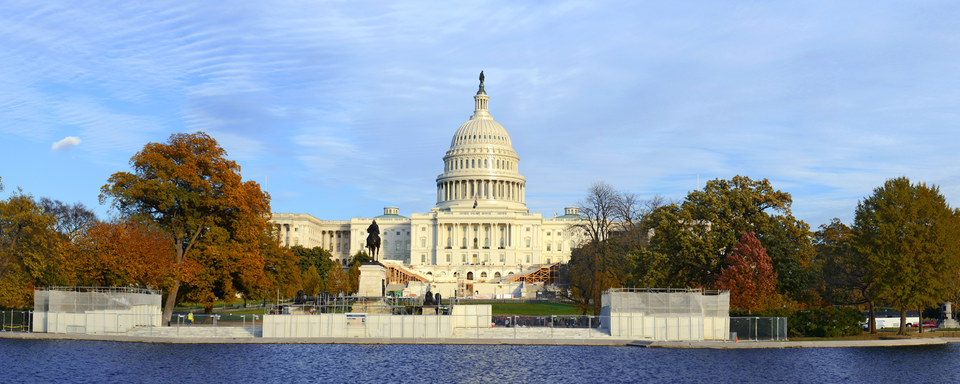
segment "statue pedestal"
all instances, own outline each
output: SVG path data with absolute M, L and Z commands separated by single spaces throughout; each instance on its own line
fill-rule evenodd
M 383 297 L 386 284 L 386 268 L 378 263 L 366 263 L 360 266 L 360 274 L 359 281 L 358 296 L 365 297 Z
M 943 319 L 937 328 L 960 328 L 960 325 L 957 320 L 953 318 L 952 313 L 952 303 L 948 301 L 944 303 L 943 310 Z

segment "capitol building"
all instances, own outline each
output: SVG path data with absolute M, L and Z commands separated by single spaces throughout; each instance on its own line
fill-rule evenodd
M 374 219 L 382 232 L 380 258 L 384 263 L 401 264 L 404 269 L 421 277 L 426 281 L 441 283 L 469 282 L 493 284 L 515 280 L 518 275 L 527 274 L 550 265 L 567 262 L 574 247 L 581 242 L 581 233 L 572 226 L 581 220 L 577 207 L 566 207 L 562 216 L 544 218 L 538 213 L 530 213 L 526 204 L 526 179 L 520 172 L 520 159 L 512 144 L 510 135 L 489 113 L 488 97 L 481 78 L 479 89 L 474 98 L 474 114 L 453 133 L 449 149 L 443 155 L 443 172 L 436 178 L 436 205 L 428 212 L 403 215 L 397 207 L 386 207 L 381 216 L 343 220 L 322 220 L 305 213 L 273 213 L 272 223 L 280 229 L 281 241 L 286 246 L 300 245 L 308 248 L 320 246 L 329 251 L 337 262 L 346 265 L 354 253 L 365 249 L 366 230 Z

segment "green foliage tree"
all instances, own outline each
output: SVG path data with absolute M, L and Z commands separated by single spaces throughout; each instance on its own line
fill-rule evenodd
M 814 235 L 814 246 L 817 254 L 816 258 L 820 273 L 820 283 L 819 290 L 824 301 L 829 304 L 838 305 L 854 305 L 867 304 L 869 316 L 869 333 L 876 333 L 875 311 L 876 297 L 873 283 L 869 278 L 869 267 L 866 256 L 857 250 L 852 230 L 835 217 L 827 224 L 821 225 Z
M 928 186 L 924 183 L 913 184 L 905 177 L 888 180 L 871 195 L 858 203 L 853 230 L 855 234 L 858 251 L 866 255 L 870 280 L 875 284 L 878 295 L 901 310 L 901 323 L 899 334 L 906 334 L 906 309 L 933 306 L 943 298 L 945 290 L 949 288 L 952 275 L 960 262 L 960 247 L 957 240 L 960 236 L 960 211 L 950 207 L 935 185 Z
M 236 281 L 247 281 L 246 286 L 263 285 L 265 261 L 261 252 L 263 234 L 269 230 L 269 198 L 254 181 L 242 182 L 240 167 L 234 162 L 226 159 L 226 153 L 214 139 L 202 132 L 193 134 L 173 134 L 166 143 L 150 143 L 130 159 L 133 172 L 120 172 L 113 174 L 101 189 L 100 200 L 102 204 L 112 199 L 112 204 L 121 214 L 151 220 L 169 235 L 174 244 L 176 275 L 167 295 L 164 314 L 171 315 L 182 285 L 186 286 L 189 299 L 204 303 L 210 309 L 216 296 L 229 300 L 237 288 Z
M 650 214 L 649 221 L 654 234 L 649 241 L 649 245 L 634 257 L 634 277 L 640 285 L 672 287 L 713 287 L 730 253 L 734 250 L 741 232 L 753 231 L 770 257 L 777 276 L 777 292 L 799 301 L 814 302 L 818 300 L 810 292 L 816 275 L 812 263 L 813 251 L 809 226 L 793 217 L 790 208 L 792 201 L 790 194 L 773 189 L 768 180 L 755 181 L 743 176 L 736 176 L 730 180 L 709 180 L 703 190 L 691 192 L 680 205 L 674 204 L 659 207 Z

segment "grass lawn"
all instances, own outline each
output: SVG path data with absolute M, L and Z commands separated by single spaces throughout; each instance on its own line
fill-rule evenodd
M 579 313 L 576 307 L 567 304 L 555 303 L 492 303 L 492 315 L 531 315 L 535 316 L 556 315 L 578 315 Z

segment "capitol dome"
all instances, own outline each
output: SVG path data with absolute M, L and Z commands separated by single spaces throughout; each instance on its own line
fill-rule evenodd
M 437 177 L 437 205 L 435 210 L 445 211 L 470 209 L 501 210 L 528 212 L 524 201 L 525 187 L 525 179 L 518 171 L 519 158 L 513 148 L 511 139 L 505 128 L 493 119 L 488 110 L 489 97 L 484 90 L 483 77 L 481 72 L 481 82 L 476 96 L 474 113 L 467 122 L 461 125 L 452 138 L 450 148 L 444 157 L 444 173 Z

